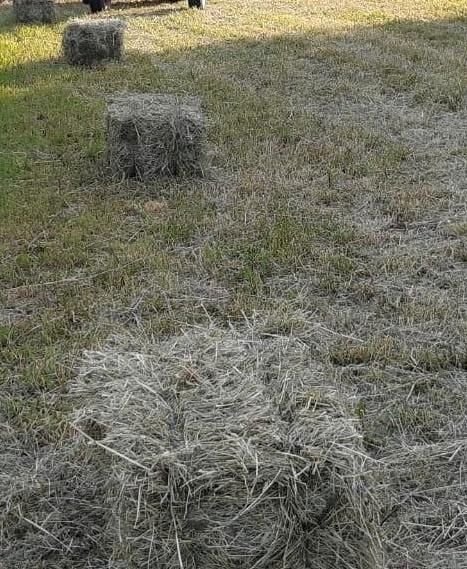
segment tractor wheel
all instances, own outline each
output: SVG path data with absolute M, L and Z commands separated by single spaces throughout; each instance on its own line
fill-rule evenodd
M 190 8 L 194 8 L 195 7 L 199 9 L 205 9 L 206 5 L 206 0 L 188 0 L 188 4 Z
M 89 0 L 89 4 L 91 11 L 91 13 L 97 13 L 103 11 L 105 8 L 105 4 L 104 0 Z

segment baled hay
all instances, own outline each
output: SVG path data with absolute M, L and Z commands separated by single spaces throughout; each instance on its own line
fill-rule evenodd
M 79 65 L 92 66 L 104 62 L 113 60 L 118 61 L 122 58 L 124 47 L 124 36 L 125 24 L 122 20 L 116 19 L 84 20 L 75 20 L 68 24 L 64 32 L 62 40 L 62 48 L 64 56 L 67 62 L 72 65 Z
M 13 0 L 13 11 L 17 22 L 24 23 L 51 23 L 55 21 L 56 17 L 55 4 L 54 0 Z
M 306 346 L 285 338 L 265 339 L 215 328 L 193 330 L 167 342 L 140 344 L 135 352 L 118 340 L 104 351 L 88 353 L 77 381 L 72 385 L 71 396 L 81 405 L 72 418 L 76 439 L 38 462 L 27 475 L 13 480 L 3 501 L 9 505 L 2 524 L 5 569 L 22 566 L 18 561 L 27 558 L 33 567 L 69 568 L 212 568 L 325 569 L 339 567 L 362 569 L 380 567 L 379 549 L 371 484 L 360 437 L 337 390 L 309 358 Z
M 180 97 L 156 94 L 122 94 L 117 96 L 109 103 L 107 122 L 108 160 L 113 176 L 118 179 L 133 178 L 143 181 L 151 181 L 160 176 L 181 176 L 202 175 L 205 157 L 206 124 L 199 99 L 195 97 Z

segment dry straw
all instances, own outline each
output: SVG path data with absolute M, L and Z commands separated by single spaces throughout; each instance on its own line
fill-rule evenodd
M 67 62 L 72 65 L 79 65 L 92 66 L 110 61 L 120 61 L 123 55 L 124 45 L 124 37 L 125 23 L 118 19 L 81 20 L 77 19 L 69 23 L 64 32 L 62 40 L 62 51 Z
M 179 97 L 161 94 L 121 94 L 113 98 L 108 107 L 107 130 L 108 153 L 109 165 L 113 176 L 118 179 L 133 178 L 143 181 L 151 181 L 161 176 L 189 176 L 202 174 L 205 163 L 206 124 L 199 99 L 195 97 Z
M 388 557 L 391 561 L 390 567 L 406 567 L 433 569 L 467 569 L 467 485 L 465 472 L 467 465 L 467 438 L 457 439 L 451 435 L 448 440 L 431 444 L 393 447 L 390 454 L 379 463 L 381 477 L 379 487 L 379 499 L 383 506 L 381 521 Z
M 13 0 L 13 11 L 17 22 L 24 23 L 51 23 L 55 21 L 56 17 L 55 3 L 54 0 Z
M 362 569 L 380 567 L 381 560 L 372 483 L 360 435 L 340 393 L 308 356 L 307 346 L 286 338 L 263 338 L 256 334 L 212 328 L 193 329 L 178 337 L 162 342 L 138 342 L 137 351 L 120 339 L 100 352 L 89 352 L 70 394 L 79 407 L 73 415 L 74 440 L 54 453 L 49 452 L 22 476 L 12 477 L 3 492 L 2 540 L 5 569 L 19 568 L 25 558 L 32 567 L 72 568 L 194 568 L 331 569 L 336 567 Z

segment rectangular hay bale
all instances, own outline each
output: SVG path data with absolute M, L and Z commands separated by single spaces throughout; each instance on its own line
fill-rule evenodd
M 55 3 L 54 0 L 13 0 L 13 11 L 17 22 L 22 23 L 53 23 L 56 19 Z
M 162 176 L 179 176 L 202 175 L 205 158 L 206 125 L 199 99 L 195 97 L 180 97 L 162 94 L 122 94 L 115 97 L 108 105 L 107 128 L 108 155 L 110 168 L 117 179 L 135 178 L 141 181 L 150 181 Z
M 124 36 L 125 24 L 122 20 L 116 19 L 102 19 L 96 20 L 76 19 L 68 24 L 64 32 L 62 40 L 62 50 L 66 61 L 72 65 L 81 65 L 90 66 L 109 61 L 119 61 L 123 58 L 124 44 Z

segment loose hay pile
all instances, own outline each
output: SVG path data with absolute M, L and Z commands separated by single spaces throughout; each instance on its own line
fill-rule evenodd
M 13 0 L 13 11 L 17 22 L 24 23 L 51 23 L 55 21 L 56 17 L 55 4 L 54 0 Z
M 194 97 L 178 97 L 169 95 L 151 94 L 122 94 L 115 97 L 108 106 L 107 133 L 109 165 L 113 175 L 118 179 L 133 178 L 143 181 L 151 181 L 160 176 L 199 175 L 203 173 L 205 154 L 206 126 L 199 100 Z
M 64 56 L 67 62 L 72 65 L 78 65 L 93 66 L 97 64 L 113 60 L 118 61 L 122 59 L 124 47 L 124 34 L 125 26 L 124 22 L 118 19 L 84 20 L 75 20 L 68 24 L 64 32 L 62 40 L 62 48 Z
M 45 457 L 2 492 L 1 539 L 5 569 L 21 567 L 20 561 L 27 558 L 30 566 L 54 568 L 197 568 L 332 569 L 336 567 L 362 569 L 380 567 L 380 552 L 367 461 L 361 449 L 361 438 L 339 395 L 309 358 L 307 347 L 285 338 L 267 339 L 214 329 L 194 329 L 177 338 L 157 344 L 138 345 L 138 352 L 119 341 L 104 351 L 88 353 L 78 380 L 72 387 L 72 398 L 81 403 L 72 420 L 77 437 L 68 445 Z

